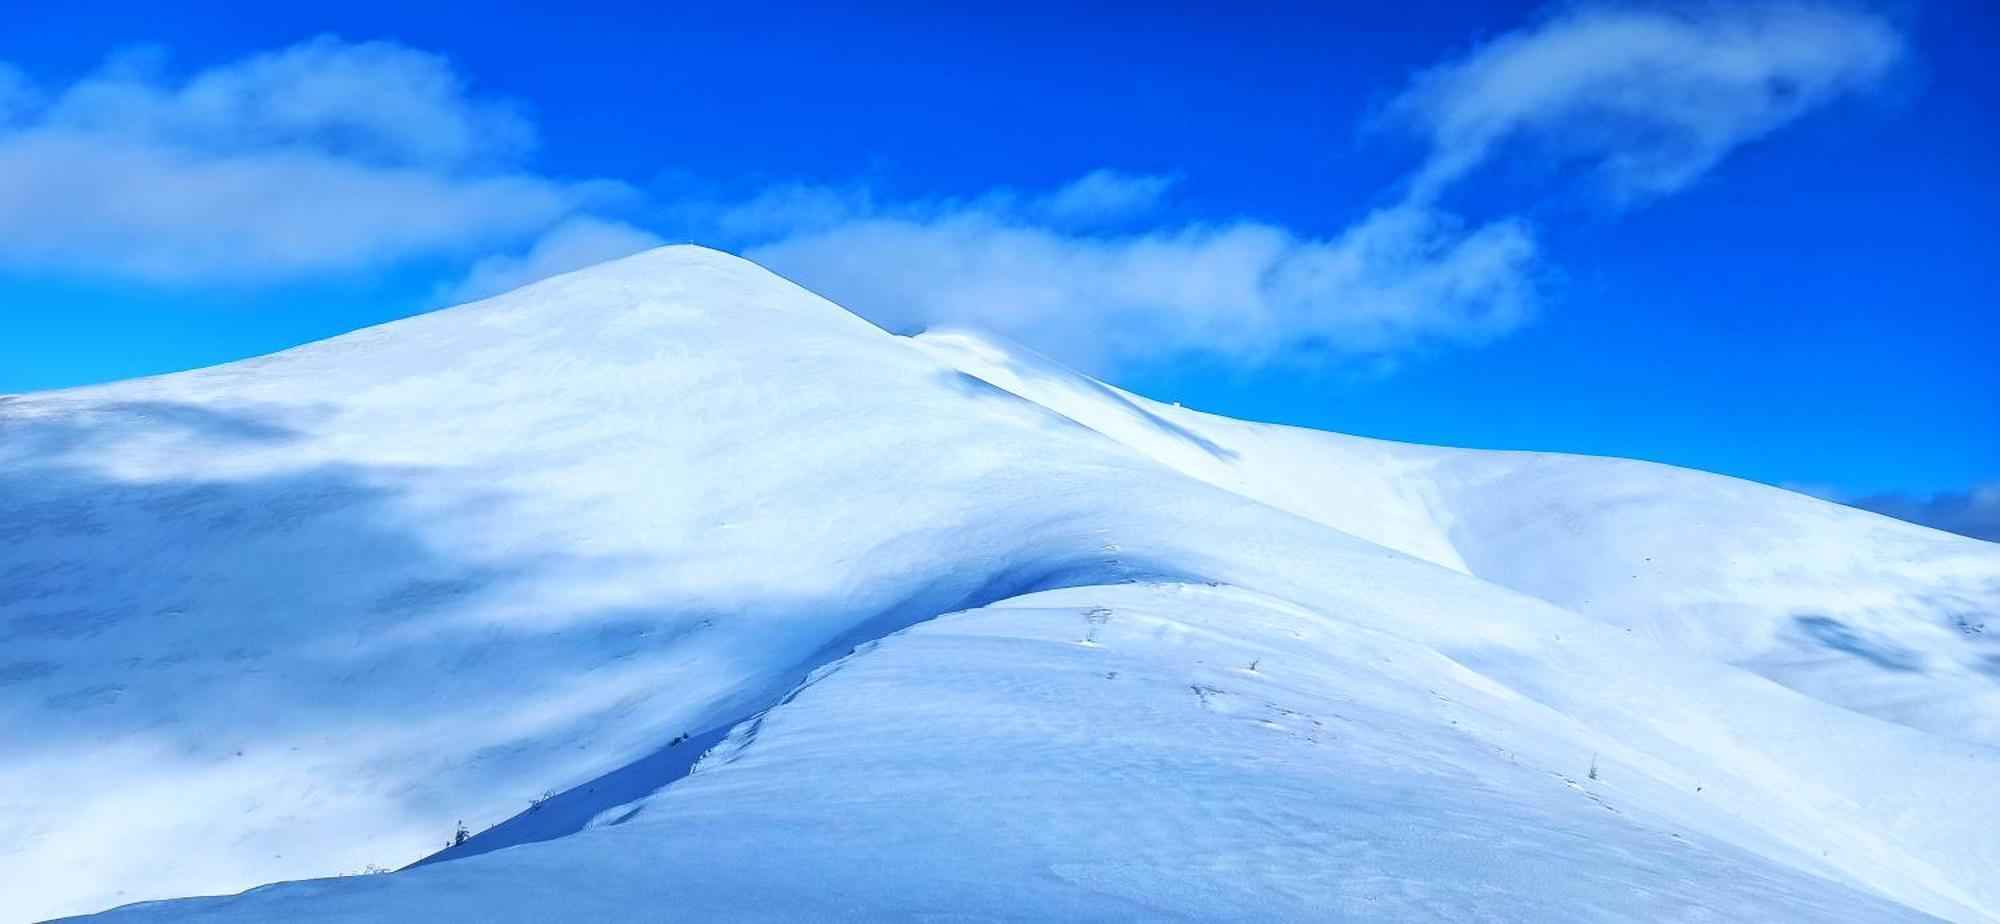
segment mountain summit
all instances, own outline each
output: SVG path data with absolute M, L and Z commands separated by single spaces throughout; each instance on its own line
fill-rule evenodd
M 2000 919 L 2000 807 L 2000 548 L 1736 479 L 1624 460 L 1405 445 L 1215 417 L 1137 397 L 975 333 L 896 337 L 742 259 L 673 246 L 538 283 L 509 294 L 213 369 L 0 400 L 0 857 L 0 915 L 19 921 L 310 878 L 233 897 L 130 905 L 112 920 L 961 918 L 979 920 Z

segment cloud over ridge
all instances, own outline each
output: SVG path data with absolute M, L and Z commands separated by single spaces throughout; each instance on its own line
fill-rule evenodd
M 1237 366 L 1382 361 L 1443 346 L 1481 344 L 1530 322 L 1544 301 L 1552 264 L 1523 208 L 1474 221 L 1450 197 L 1478 171 L 1504 158 L 1583 178 L 1622 207 L 1685 189 L 1735 150 L 1817 109 L 1880 84 L 1905 55 L 1903 39 L 1886 19 L 1835 2 L 1570 5 L 1414 74 L 1378 120 L 1420 143 L 1406 172 L 1336 231 L 1314 235 L 1250 217 L 1189 221 L 1164 218 L 1183 177 L 1099 169 L 1051 190 L 994 189 L 960 197 L 890 199 L 861 184 L 778 184 L 728 208 L 677 207 L 702 213 L 699 238 L 743 251 L 895 330 L 943 324 L 986 327 L 1093 371 L 1196 354 Z M 658 243 L 662 235 L 605 217 L 644 197 L 620 182 L 549 177 L 531 164 L 536 128 L 518 103 L 476 91 L 446 58 L 401 44 L 322 37 L 178 75 L 144 52 L 115 55 L 82 79 L 47 88 L 0 61 L 0 270 L 88 272 L 175 287 L 377 269 L 414 257 L 447 257 L 469 271 L 440 295 L 471 299 Z
M 1473 227 L 1434 210 L 1399 207 L 1379 209 L 1331 239 L 1302 238 L 1279 226 L 1249 220 L 1100 233 L 1051 216 L 1077 214 L 1082 198 L 1113 180 L 1101 171 L 1042 196 L 877 206 L 867 194 L 848 195 L 852 211 L 830 219 L 821 200 L 810 214 L 816 221 L 747 249 L 748 256 L 806 283 L 892 330 L 912 330 L 934 325 L 976 325 L 1025 341 L 1059 359 L 1093 368 L 1184 353 L 1214 354 L 1250 362 L 1269 362 L 1302 351 L 1376 355 L 1426 342 L 1475 342 L 1512 328 L 1532 310 L 1536 245 L 1524 228 L 1509 221 Z M 1143 177 L 1117 177 L 1121 185 L 1166 188 Z
M 1684 189 L 1736 149 L 1834 100 L 1879 85 L 1904 56 L 1902 37 L 1884 19 L 1837 4 L 1792 3 L 1579 6 L 1500 36 L 1417 74 L 1383 111 L 1383 121 L 1423 142 L 1421 156 L 1387 198 L 1336 234 L 1313 239 L 1258 220 L 1178 225 L 1100 219 L 1142 216 L 1173 189 L 1174 179 L 1097 171 L 1038 198 L 1005 189 L 969 199 L 886 203 L 866 189 L 777 187 L 728 213 L 720 227 L 751 242 L 747 253 L 897 330 L 933 323 L 987 327 L 1094 370 L 1169 356 L 1198 353 L 1241 365 L 1383 357 L 1444 344 L 1476 344 L 1506 333 L 1534 317 L 1550 273 L 1533 225 L 1518 215 L 1471 223 L 1443 202 L 1452 188 L 1497 158 L 1528 159 L 1550 167 L 1579 166 L 1614 204 L 1631 206 Z

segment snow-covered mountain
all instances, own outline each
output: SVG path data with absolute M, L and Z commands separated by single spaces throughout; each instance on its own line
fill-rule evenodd
M 1611 919 L 2000 919 L 2000 547 L 1724 477 L 1622 460 L 1410 446 L 1221 418 L 1147 401 L 970 333 L 895 337 L 739 258 L 682 246 L 653 251 L 470 304 L 216 369 L 0 400 L 0 914 L 17 921 L 307 878 L 237 896 L 127 906 L 113 920 L 1004 919 L 1044 920 Z

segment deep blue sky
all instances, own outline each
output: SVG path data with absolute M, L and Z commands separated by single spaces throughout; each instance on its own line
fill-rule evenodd
M 671 240 L 703 232 L 676 226 L 676 201 L 745 197 L 773 183 L 859 185 L 907 199 L 977 195 L 993 188 L 1050 189 L 1099 167 L 1180 178 L 1162 222 L 1265 221 L 1303 236 L 1334 236 L 1388 196 L 1413 162 L 1410 141 L 1364 128 L 1416 71 L 1532 20 L 1541 3 L 1025 4 L 536 4 L 486 1 L 475 5 L 353 2 L 334 12 L 296 4 L 18 3 L 0 26 L 0 57 L 40 85 L 60 87 L 93 72 L 117 48 L 155 44 L 178 70 L 198 70 L 330 32 L 351 40 L 385 39 L 446 56 L 477 92 L 519 101 L 540 138 L 529 164 L 543 175 L 623 179 L 639 193 L 620 216 Z M 1129 365 L 1113 378 L 1141 393 L 1223 413 L 1399 439 L 1477 446 L 1566 450 L 1656 459 L 1773 482 L 1822 485 L 1847 495 L 1964 489 L 2000 475 L 2000 287 L 1992 270 L 2000 236 L 2000 17 L 1983 4 L 1938 2 L 1874 8 L 1907 36 L 1909 59 L 1882 88 L 1832 103 L 1739 148 L 1689 187 L 1636 209 L 1609 208 L 1581 193 L 1506 169 L 1485 170 L 1457 190 L 1455 209 L 1523 215 L 1537 227 L 1549 274 L 1535 319 L 1487 344 L 1428 347 L 1398 357 L 1392 369 L 1194 360 Z M 62 387 L 247 357 L 434 306 L 440 287 L 464 272 L 464 254 L 412 258 L 280 280 L 114 281 L 72 269 L 0 269 L 0 392 Z

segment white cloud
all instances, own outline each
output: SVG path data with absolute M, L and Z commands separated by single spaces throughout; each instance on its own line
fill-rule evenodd
M 444 58 L 387 41 L 350 43 L 326 35 L 280 50 L 252 55 L 227 65 L 201 71 L 178 83 L 163 79 L 151 62 L 109 66 L 65 89 L 43 112 L 43 124 L 54 129 L 145 138 L 187 150 L 226 154 L 298 147 L 367 163 L 450 166 L 512 159 L 532 147 L 535 131 L 510 102 L 474 97 Z
M 1520 217 L 1469 224 L 1440 205 L 1441 194 L 1478 168 L 1502 156 L 1581 167 L 1622 203 L 1633 204 L 1685 187 L 1736 148 L 1840 97 L 1878 84 L 1903 56 L 1902 40 L 1885 21 L 1842 5 L 1773 2 L 1576 7 L 1500 37 L 1417 75 L 1385 113 L 1425 141 L 1424 151 L 1385 205 L 1331 238 L 1309 238 L 1260 222 L 1143 226 L 1173 187 L 1170 179 L 1099 171 L 1045 196 L 1004 189 L 971 198 L 892 203 L 864 189 L 778 187 L 724 215 L 725 236 L 753 241 L 747 253 L 894 330 L 958 323 L 992 329 L 1067 360 L 1097 367 L 1175 354 L 1203 353 L 1241 364 L 1389 355 L 1437 344 L 1481 342 L 1505 333 L 1534 316 L 1546 274 L 1533 229 Z
M 1710 169 L 1735 147 L 1758 138 L 1841 96 L 1876 85 L 1888 75 L 1905 52 L 1898 32 L 1878 17 L 1839 5 L 1744 2 L 1668 7 L 1584 7 L 1500 36 L 1459 59 L 1425 72 L 1388 108 L 1391 117 L 1423 135 L 1431 151 L 1412 181 L 1412 197 L 1427 200 L 1517 143 L 1538 158 L 1583 164 L 1618 199 L 1627 202 L 1677 191 Z
M 1108 169 L 1099 169 L 1086 174 L 1033 204 L 1051 223 L 1066 226 L 1086 226 L 1110 223 L 1142 217 L 1156 209 L 1177 181 L 1177 177 L 1134 174 Z
M 1011 336 L 1065 361 L 1097 369 L 1125 362 L 1196 353 L 1247 363 L 1344 355 L 1381 355 L 1434 343 L 1478 342 L 1511 329 L 1530 316 L 1535 302 L 1536 246 L 1525 226 L 1509 221 L 1471 228 L 1435 210 L 1403 205 L 1377 211 L 1333 239 L 1301 238 L 1277 226 L 1249 221 L 1099 234 L 1054 223 L 1086 191 L 1111 187 L 1164 191 L 1164 184 L 1100 173 L 1041 197 L 1010 193 L 969 200 L 878 206 L 867 193 L 786 191 L 769 221 L 737 223 L 770 229 L 787 217 L 805 216 L 813 222 L 748 249 L 745 254 L 891 329 L 904 331 L 939 325 L 975 326 Z M 792 208 L 801 201 L 842 203 L 845 211 Z
M 454 304 L 492 296 L 545 278 L 632 254 L 661 245 L 664 241 L 649 232 L 625 224 L 582 215 L 558 225 L 538 240 L 523 254 L 486 257 L 475 263 L 465 278 L 447 291 L 444 301 Z
M 320 38 L 171 80 L 144 57 L 115 57 L 97 72 L 67 86 L 35 92 L 23 78 L 0 75 L 0 266 L 108 273 L 164 282 L 269 278 L 363 267 L 414 255 L 463 253 L 525 239 L 596 201 L 621 194 L 618 183 L 550 180 L 518 166 L 534 139 L 531 127 L 508 103 L 474 97 L 444 59 L 395 44 Z
M 989 328 L 1093 369 L 1196 352 L 1244 365 L 1396 355 L 1437 345 L 1483 343 L 1533 318 L 1546 274 L 1533 228 L 1519 217 L 1469 223 L 1440 204 L 1443 192 L 1495 158 L 1522 156 L 1581 166 L 1626 203 L 1672 192 L 1709 170 L 1731 150 L 1841 96 L 1878 83 L 1903 54 L 1900 37 L 1880 19 L 1842 7 L 1794 2 L 1693 6 L 1572 7 L 1417 75 L 1386 113 L 1426 142 L 1419 160 L 1376 209 L 1340 232 L 1314 237 L 1255 220 L 1197 223 L 1162 220 L 1178 178 L 1099 169 L 1053 191 L 1000 188 L 969 197 L 893 201 L 864 186 L 779 185 L 732 207 L 682 203 L 729 244 L 895 330 L 954 323 Z M 591 214 L 627 191 L 617 183 L 553 180 L 526 167 L 535 131 L 518 106 L 474 93 L 445 59 L 393 43 L 321 38 L 174 78 L 146 54 L 116 56 L 83 80 L 43 89 L 0 61 L 0 269 L 55 268 L 182 284 L 364 269 L 419 255 L 476 260 L 450 295 L 474 298 L 658 243 L 649 232 Z

